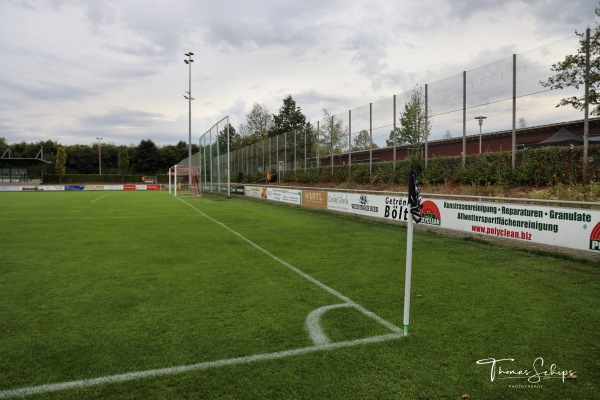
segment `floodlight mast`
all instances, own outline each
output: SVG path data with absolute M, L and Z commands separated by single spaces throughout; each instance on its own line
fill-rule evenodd
M 95 138 L 98 140 L 99 159 L 99 175 L 102 175 L 101 162 L 101 140 L 104 138 L 100 137 Z
M 191 185 L 192 183 L 192 153 L 191 130 L 191 101 L 195 99 L 191 96 L 191 63 L 195 61 L 191 58 L 194 54 L 193 52 L 189 52 L 184 54 L 189 58 L 183 60 L 189 67 L 189 90 L 186 92 L 188 96 L 184 95 L 184 98 L 188 99 L 189 107 L 189 124 L 188 153 L 188 184 Z

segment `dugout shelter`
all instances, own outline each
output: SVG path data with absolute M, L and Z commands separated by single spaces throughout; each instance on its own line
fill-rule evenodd
M 13 158 L 9 147 L 2 155 L 0 158 L 0 183 L 12 183 L 35 182 L 35 181 L 42 182 L 46 166 L 52 162 L 44 160 L 43 149 L 42 147 L 35 158 Z

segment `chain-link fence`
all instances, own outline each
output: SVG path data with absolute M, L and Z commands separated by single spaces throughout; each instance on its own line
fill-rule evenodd
M 579 36 L 574 36 L 435 82 L 420 85 L 424 90 L 428 125 L 431 129 L 426 140 L 430 141 L 487 134 L 502 131 L 521 129 L 583 119 L 583 112 L 570 107 L 556 107 L 562 98 L 582 95 L 583 89 L 570 87 L 560 90 L 551 90 L 541 84 L 556 73 L 552 71 L 552 65 L 564 60 L 566 55 L 577 53 L 580 45 Z M 365 162 L 366 152 L 389 147 L 392 159 L 404 159 L 410 153 L 405 146 L 394 153 L 393 148 L 399 146 L 391 132 L 400 125 L 399 118 L 414 92 L 410 91 L 333 116 L 331 121 L 321 121 L 303 132 L 293 131 L 243 149 L 234 151 L 243 154 L 242 158 L 247 160 L 244 168 L 238 168 L 237 171 L 247 173 L 278 169 L 279 162 L 283 161 L 288 171 L 315 166 L 321 163 L 331 164 L 332 156 L 337 157 L 336 164 L 345 163 L 352 164 L 352 153 L 361 152 L 360 162 Z M 263 160 L 260 150 L 266 148 L 271 157 Z M 380 157 L 369 154 L 368 162 L 381 161 Z
M 584 112 L 569 106 L 557 107 L 561 99 L 574 96 L 583 97 L 583 88 L 568 87 L 561 90 L 553 90 L 542 84 L 557 73 L 551 68 L 568 55 L 577 53 L 580 46 L 580 37 L 574 36 L 434 82 L 414 86 L 423 92 L 425 117 L 423 140 L 418 146 L 418 152 L 428 160 L 427 145 L 443 141 L 456 142 L 454 147 L 459 149 L 462 140 L 462 150 L 454 153 L 464 156 L 486 151 L 486 140 L 499 132 L 512 132 L 517 146 L 528 140 L 520 138 L 519 134 L 539 127 L 584 120 Z M 355 165 L 369 162 L 371 169 L 374 162 L 403 160 L 415 152 L 414 144 L 398 143 L 398 135 L 392 133 L 401 127 L 401 117 L 415 93 L 415 89 L 309 124 L 306 128 L 294 130 L 230 151 L 231 176 L 250 175 L 265 176 L 267 171 L 275 172 L 275 179 L 313 167 L 347 165 L 350 173 Z M 228 139 L 218 128 L 225 126 L 222 119 L 200 138 L 200 157 L 204 182 L 209 186 L 211 182 L 226 182 L 225 173 L 229 171 L 222 141 Z M 600 134 L 599 124 L 594 124 L 589 131 L 590 135 Z M 509 145 L 503 150 L 511 150 Z

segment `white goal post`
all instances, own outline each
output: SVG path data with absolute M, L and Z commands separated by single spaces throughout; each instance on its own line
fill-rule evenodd
M 170 166 L 168 175 L 169 177 L 169 194 L 173 194 L 175 197 L 180 196 L 200 196 L 201 194 L 199 183 L 200 183 L 200 179 L 201 167 L 192 167 L 177 165 L 175 165 L 171 167 Z

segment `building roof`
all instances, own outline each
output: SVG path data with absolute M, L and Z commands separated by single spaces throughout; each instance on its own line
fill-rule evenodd
M 37 164 L 51 164 L 51 162 L 37 158 L 14 158 L 2 157 L 0 160 L 0 165 L 7 166 L 29 166 Z

